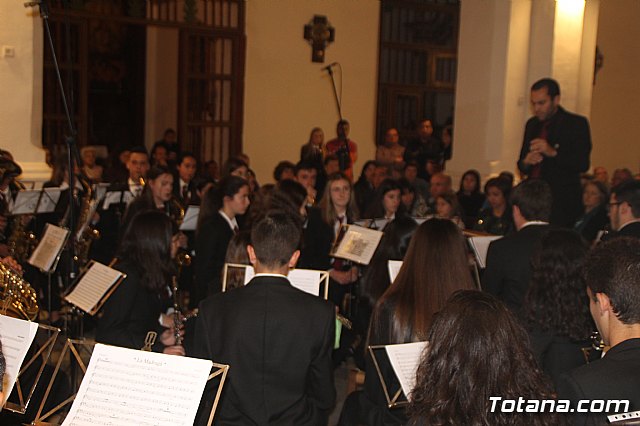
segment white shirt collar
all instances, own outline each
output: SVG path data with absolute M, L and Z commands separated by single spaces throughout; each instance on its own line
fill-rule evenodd
M 528 226 L 539 225 L 548 225 L 548 222 L 542 221 L 526 221 L 519 230 L 521 230 Z
M 219 211 L 219 213 L 225 220 L 229 225 L 232 230 L 235 230 L 236 227 L 238 227 L 237 221 L 235 217 L 233 218 L 229 218 L 221 208 Z

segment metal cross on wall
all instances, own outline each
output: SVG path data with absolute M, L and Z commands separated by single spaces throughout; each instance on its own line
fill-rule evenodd
M 318 15 L 314 15 L 313 19 L 304 28 L 304 37 L 312 47 L 312 61 L 322 63 L 324 62 L 325 54 L 325 50 L 329 43 L 334 42 L 335 30 L 329 23 L 326 16 Z

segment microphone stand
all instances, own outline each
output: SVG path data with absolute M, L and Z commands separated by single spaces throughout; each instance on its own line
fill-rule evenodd
M 341 100 L 338 96 L 333 70 L 333 65 L 340 65 L 337 63 L 333 63 L 329 65 L 322 68 L 322 69 L 327 71 L 331 79 L 332 86 L 334 98 L 338 112 L 340 122 L 343 120 L 341 109 Z M 350 150 L 348 142 L 348 137 L 345 137 L 344 146 L 349 164 L 349 167 L 352 167 L 350 155 Z M 341 65 L 340 68 L 342 70 Z
M 63 104 L 69 134 L 64 138 L 67 146 L 67 162 L 69 185 L 69 208 L 68 225 L 71 233 L 67 247 L 69 267 L 68 273 L 64 275 L 64 283 L 65 289 L 69 287 L 71 283 L 76 276 L 77 270 L 75 260 L 76 255 L 74 242 L 76 226 L 76 221 L 74 196 L 76 181 L 75 166 L 77 163 L 79 169 L 82 170 L 82 161 L 80 157 L 76 141 L 77 133 L 69 107 L 63 82 L 61 76 L 59 63 L 57 58 L 49 23 L 49 8 L 46 0 L 44 0 L 24 3 L 24 7 L 30 7 L 39 6 L 40 15 L 43 21 L 47 40 L 49 45 Z M 82 333 L 82 324 L 78 324 L 78 331 Z

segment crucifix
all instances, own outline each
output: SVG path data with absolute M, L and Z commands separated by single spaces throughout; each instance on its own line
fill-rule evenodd
M 312 47 L 312 62 L 316 62 L 323 63 L 325 56 L 325 50 L 329 43 L 334 42 L 335 30 L 329 23 L 326 16 L 314 15 L 313 19 L 304 28 L 304 37 Z

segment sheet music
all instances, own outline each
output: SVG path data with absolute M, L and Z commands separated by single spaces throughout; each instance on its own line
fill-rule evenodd
M 338 247 L 333 250 L 331 256 L 347 259 L 361 264 L 368 265 L 378 245 L 383 234 L 381 231 L 365 228 L 355 225 L 349 225 L 347 230 Z
M 0 340 L 2 343 L 2 350 L 6 363 L 6 367 L 3 386 L 4 398 L 0 403 L 0 407 L 4 406 L 15 384 L 20 368 L 24 361 L 26 354 L 34 339 L 39 325 L 36 323 L 0 315 Z
M 199 206 L 188 206 L 184 217 L 181 225 L 180 226 L 180 230 L 187 231 L 196 231 L 197 222 L 200 208 Z
M 128 205 L 135 197 L 130 191 L 126 190 L 127 191 L 110 191 L 106 192 L 103 207 L 104 210 L 108 209 L 111 204 L 117 204 L 124 203 Z
M 321 271 L 302 269 L 294 269 L 289 272 L 288 277 L 293 287 L 313 295 L 316 296 L 320 296 L 320 289 Z M 245 270 L 245 279 L 244 283 L 245 285 L 255 276 L 255 272 L 252 266 L 248 266 Z
M 474 251 L 475 256 L 477 261 L 480 268 L 485 268 L 488 249 L 489 246 L 492 241 L 502 238 L 501 236 L 471 236 L 469 240 Z
M 420 361 L 422 353 L 427 346 L 428 342 L 416 342 L 412 343 L 391 345 L 384 346 L 393 369 L 400 382 L 404 394 L 409 398 L 410 393 L 415 385 L 416 374 Z
M 39 205 L 38 204 L 36 213 L 50 213 L 54 212 L 61 195 L 61 189 L 56 187 L 51 188 L 45 188 L 42 190 L 43 192 Z
M 84 311 L 88 313 L 98 304 L 104 295 L 123 275 L 121 272 L 111 268 L 98 262 L 93 262 L 87 271 L 83 274 L 72 292 L 65 297 L 66 300 Z
M 99 201 L 102 200 L 106 193 L 110 184 L 108 183 L 99 183 L 94 186 L 95 190 L 95 199 Z
M 211 361 L 136 350 L 132 349 L 96 344 L 85 375 L 71 409 L 62 426 L 98 426 L 102 425 L 121 426 L 168 425 L 192 425 L 212 366 Z
M 393 260 L 389 260 L 388 263 L 388 268 L 390 279 L 390 283 L 394 282 L 400 270 L 403 263 L 402 261 Z
M 366 219 L 353 222 L 356 225 L 366 228 L 374 229 L 382 231 L 385 228 L 389 221 L 388 219 L 380 218 L 376 219 Z
M 41 192 L 40 190 L 20 190 L 17 194 L 12 207 L 11 211 L 11 215 L 30 214 L 34 214 L 36 210 L 40 196 Z
M 46 272 L 49 272 L 63 247 L 70 231 L 68 230 L 51 224 L 47 224 L 45 231 L 36 248 L 28 260 L 28 263 Z

